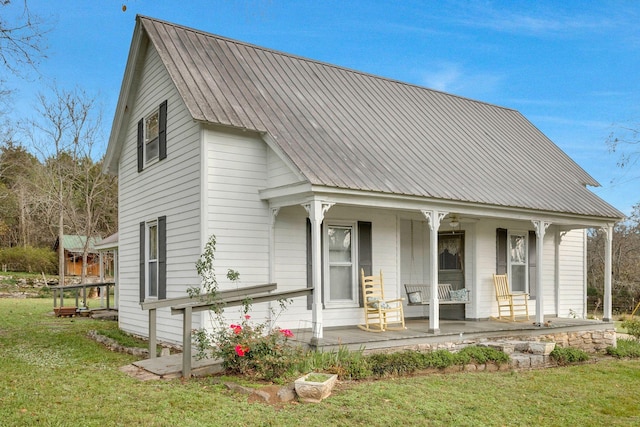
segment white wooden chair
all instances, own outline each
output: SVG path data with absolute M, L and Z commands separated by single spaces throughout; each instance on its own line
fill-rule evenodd
M 498 319 L 502 320 L 503 318 L 502 312 L 508 310 L 509 314 L 508 318 L 512 321 L 516 321 L 516 313 L 526 316 L 527 321 L 529 317 L 528 307 L 529 293 L 512 293 L 509 287 L 507 276 L 506 274 L 502 275 L 493 274 L 493 277 L 496 294 L 496 298 L 498 305 Z
M 361 271 L 361 279 L 362 293 L 364 301 L 364 309 L 365 323 L 357 326 L 365 331 L 378 332 L 382 332 L 386 330 L 406 330 L 403 310 L 403 302 L 404 298 L 386 300 L 384 296 L 384 290 L 383 275 L 381 270 L 379 276 L 365 276 L 363 268 Z

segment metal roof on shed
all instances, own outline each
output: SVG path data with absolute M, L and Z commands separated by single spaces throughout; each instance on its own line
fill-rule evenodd
M 196 120 L 267 133 L 310 183 L 315 185 L 531 209 L 619 219 L 624 215 L 585 187 L 600 185 L 521 114 L 517 111 L 248 44 L 139 15 L 138 20 L 163 62 L 192 116 Z

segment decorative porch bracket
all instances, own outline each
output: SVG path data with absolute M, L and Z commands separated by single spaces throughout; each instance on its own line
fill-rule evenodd
M 536 285 L 536 323 L 540 324 L 544 324 L 544 301 L 543 278 L 543 259 L 544 238 L 547 229 L 551 223 L 543 220 L 532 220 L 536 234 L 536 262 L 537 270 L 535 287 Z
M 603 321 L 612 321 L 612 300 L 611 296 L 612 292 L 612 249 L 613 227 L 612 223 L 600 228 L 605 234 L 605 252 L 604 275 L 604 296 L 603 317 Z
M 308 213 L 311 225 L 312 271 L 312 286 L 315 290 L 312 295 L 313 296 L 312 311 L 312 332 L 311 345 L 318 345 L 323 337 L 322 289 L 321 278 L 321 267 L 322 263 L 321 254 L 321 227 L 325 214 L 334 204 L 315 199 L 302 205 Z
M 433 210 L 421 210 L 429 225 L 430 231 L 430 252 L 429 254 L 431 297 L 429 308 L 429 333 L 439 333 L 439 310 L 438 287 L 438 231 L 442 220 L 449 212 Z

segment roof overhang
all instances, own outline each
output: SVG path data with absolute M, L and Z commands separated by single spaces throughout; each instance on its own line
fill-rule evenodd
M 358 190 L 316 186 L 306 182 L 300 182 L 285 186 L 261 190 L 260 197 L 270 203 L 270 207 L 275 208 L 297 205 L 303 205 L 313 200 L 322 200 L 323 202 L 342 205 L 402 211 L 406 211 L 408 216 L 415 212 L 430 211 L 435 210 L 441 212 L 465 216 L 471 218 L 490 218 L 529 221 L 534 220 L 543 220 L 566 230 L 582 228 L 597 228 L 612 225 L 625 218 L 617 217 L 598 217 L 566 212 L 554 212 L 514 207 L 489 205 L 470 202 L 420 197 L 416 196 L 371 192 Z
M 108 144 L 103 165 L 103 173 L 115 175 L 118 173 L 119 158 L 124 145 L 126 133 L 126 127 L 123 125 L 130 111 L 129 105 L 132 105 L 135 94 L 134 82 L 142 63 L 147 39 L 145 35 L 144 29 L 139 19 L 136 19 L 136 23 L 132 38 L 131 44 L 115 112 Z

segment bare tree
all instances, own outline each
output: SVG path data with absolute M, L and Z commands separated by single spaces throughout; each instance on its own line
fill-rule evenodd
M 92 167 L 92 151 L 99 136 L 101 115 L 97 108 L 95 98 L 89 96 L 83 91 L 77 88 L 71 91 L 53 87 L 51 96 L 38 95 L 37 118 L 27 121 L 24 128 L 29 134 L 42 162 L 45 166 L 44 180 L 39 184 L 44 199 L 52 202 L 56 208 L 57 218 L 50 225 L 57 228 L 59 247 L 59 266 L 60 282 L 64 284 L 64 258 L 63 237 L 67 228 L 79 234 L 89 237 L 93 234 L 95 221 L 91 220 L 83 224 L 78 220 L 77 209 L 74 204 L 78 199 L 78 192 L 85 197 L 84 193 L 88 191 L 98 197 L 92 186 L 86 187 L 87 175 L 82 169 Z M 88 240 L 82 257 L 86 260 L 88 248 Z
M 26 68 L 36 69 L 41 59 L 45 57 L 46 45 L 45 35 L 49 30 L 46 26 L 45 21 L 30 11 L 27 4 L 27 0 L 20 1 L 0 0 L 1 13 L 0 22 L 0 61 L 6 70 L 15 75 L 21 76 Z
M 632 213 L 626 221 L 618 223 L 613 229 L 612 252 L 612 293 L 614 308 L 620 311 L 631 311 L 640 300 L 640 202 L 634 206 Z M 587 255 L 589 295 L 594 301 L 598 298 L 602 299 L 603 295 L 604 271 L 605 236 L 603 230 L 592 230 L 589 236 Z
M 626 124 L 618 125 L 616 131 L 610 133 L 609 137 L 607 138 L 606 143 L 611 153 L 615 153 L 619 155 L 617 166 L 629 172 L 637 172 L 637 168 L 635 167 L 640 159 L 640 123 L 635 123 L 631 122 Z M 640 174 L 629 178 L 630 179 L 640 179 Z

